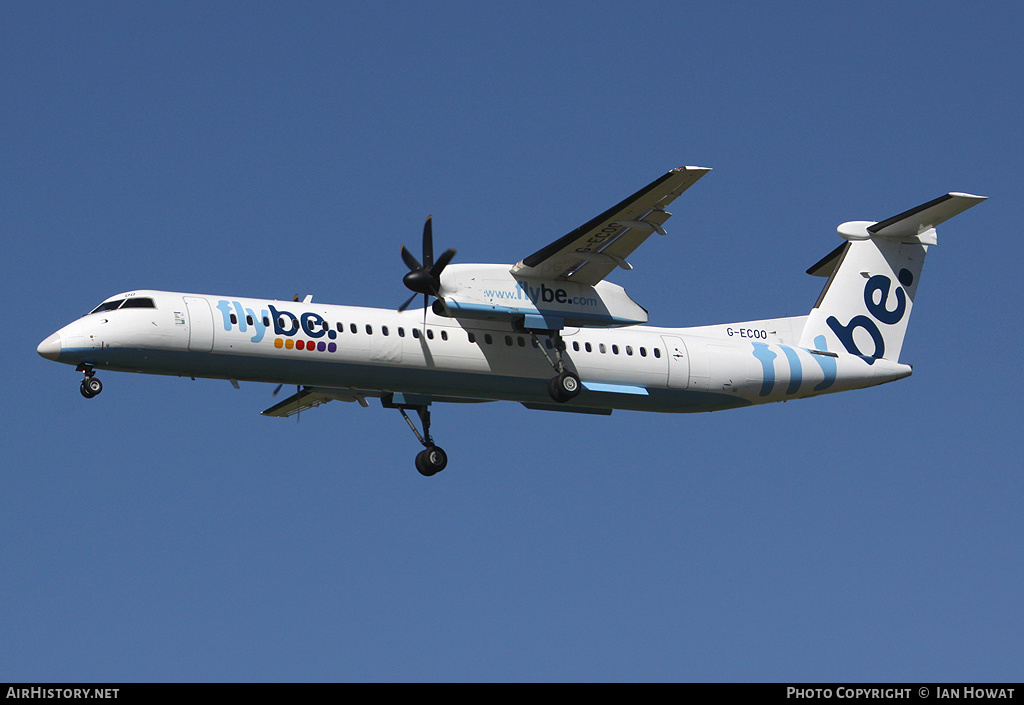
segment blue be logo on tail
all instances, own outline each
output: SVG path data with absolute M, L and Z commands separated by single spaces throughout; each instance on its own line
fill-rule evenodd
M 864 301 L 868 312 L 874 318 L 864 315 L 856 315 L 844 326 L 835 316 L 829 316 L 825 321 L 848 352 L 863 358 L 869 364 L 873 364 L 874 360 L 884 357 L 885 349 L 884 337 L 876 322 L 888 325 L 894 325 L 900 322 L 906 314 L 907 306 L 907 296 L 903 287 L 909 287 L 913 282 L 913 274 L 905 268 L 900 270 L 898 277 L 901 286 L 897 286 L 894 293 L 895 305 L 891 310 L 887 308 L 893 281 L 886 275 L 874 275 L 867 280 L 864 290 Z M 862 328 L 868 333 L 874 344 L 874 351 L 869 356 L 859 349 L 854 339 L 854 331 L 858 328 Z M 879 301 L 875 301 L 875 292 L 879 293 Z

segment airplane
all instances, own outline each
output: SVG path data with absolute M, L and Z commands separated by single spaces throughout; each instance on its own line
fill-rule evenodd
M 711 169 L 689 166 L 673 169 L 598 216 L 513 265 L 451 263 L 457 251 L 450 248 L 434 259 L 431 217 L 424 224 L 421 261 L 403 246 L 399 252 L 409 270 L 402 280 L 413 295 L 396 310 L 313 303 L 311 296 L 290 301 L 146 290 L 121 292 L 41 341 L 37 354 L 82 371 L 81 395 L 91 399 L 103 390 L 96 370 L 219 379 L 268 383 L 295 386 L 297 393 L 261 412 L 268 417 L 287 417 L 331 401 L 355 402 L 366 408 L 369 398 L 379 398 L 383 407 L 398 410 L 424 449 L 415 458 L 416 469 L 426 477 L 444 470 L 449 458 L 430 436 L 432 403 L 518 402 L 529 409 L 608 415 L 614 410 L 690 413 L 731 409 L 874 386 L 910 376 L 913 367 L 898 361 L 927 250 L 937 242 L 935 226 L 986 199 L 954 191 L 882 221 L 850 221 L 837 226 L 843 242 L 806 272 L 828 279 L 815 305 L 806 315 L 680 328 L 648 326 L 648 312 L 606 277 L 616 270 L 633 270 L 626 258 L 653 234 L 666 235 L 667 206 Z M 418 414 L 421 432 L 406 412 Z M 422 295 L 423 311 L 411 304 Z

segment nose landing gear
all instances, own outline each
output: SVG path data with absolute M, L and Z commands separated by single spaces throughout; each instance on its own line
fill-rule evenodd
M 430 398 L 426 396 L 394 393 L 382 396 L 382 405 L 386 408 L 397 408 L 419 441 L 425 448 L 417 454 L 415 461 L 415 467 L 420 474 L 427 477 L 433 476 L 445 469 L 448 461 L 446 453 L 439 447 L 435 445 L 430 434 L 430 414 L 429 410 Z M 407 414 L 405 409 L 412 409 L 416 411 L 423 427 L 423 434 L 419 432 Z
M 98 395 L 102 391 L 103 386 L 100 380 L 94 376 L 94 371 L 91 367 L 83 366 L 78 370 L 84 372 L 85 376 L 80 385 L 80 392 L 86 398 L 92 398 Z

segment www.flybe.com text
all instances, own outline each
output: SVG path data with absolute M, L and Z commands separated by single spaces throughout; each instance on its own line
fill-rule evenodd
M 544 303 L 554 303 L 587 306 L 595 306 L 599 305 L 599 299 L 595 297 L 572 296 L 565 289 L 558 287 L 549 287 L 543 283 L 535 287 L 523 282 L 517 282 L 514 290 L 488 289 L 484 291 L 485 297 L 497 299 L 514 300 L 529 299 L 533 304 Z

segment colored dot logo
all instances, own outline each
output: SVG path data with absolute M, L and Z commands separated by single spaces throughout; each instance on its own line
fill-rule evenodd
M 337 344 L 333 342 L 328 343 L 309 340 L 294 340 L 290 339 L 276 338 L 274 341 L 274 346 L 279 349 L 284 348 L 289 350 L 293 349 L 304 350 L 311 352 L 324 352 L 335 353 L 337 350 Z

